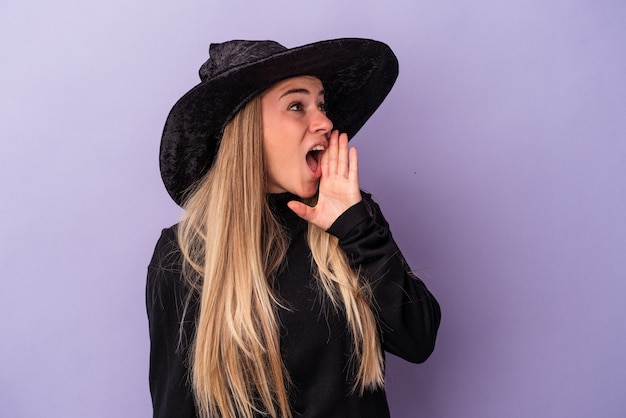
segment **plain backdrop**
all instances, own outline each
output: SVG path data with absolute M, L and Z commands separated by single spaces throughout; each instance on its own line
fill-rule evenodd
M 209 43 L 235 39 L 274 39 L 289 47 L 335 37 L 366 37 L 388 42 L 400 60 L 400 77 L 387 100 L 352 142 L 359 150 L 362 186 L 378 200 L 407 259 L 441 302 L 443 319 L 435 352 L 425 364 L 416 366 L 389 356 L 386 380 L 393 417 L 460 418 L 543 417 L 626 417 L 626 302 L 626 1 L 458 0 L 354 1 L 324 0 L 309 2 L 115 0 L 96 2 L 73 0 L 1 0 L 0 9 L 0 417 L 148 417 L 152 413 L 147 379 L 149 346 L 144 300 L 146 267 L 161 229 L 177 222 L 180 213 L 163 188 L 158 169 L 158 149 L 163 123 L 174 101 L 198 82 L 197 69 L 206 58 Z

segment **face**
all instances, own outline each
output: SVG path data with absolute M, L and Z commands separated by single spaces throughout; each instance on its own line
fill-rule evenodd
M 328 145 L 328 138 L 332 129 L 332 122 L 326 117 L 323 86 L 319 79 L 309 76 L 302 76 L 281 81 L 270 88 L 262 96 L 263 137 L 264 156 L 268 174 L 266 191 L 270 193 L 290 192 L 303 198 L 311 197 L 316 193 L 321 173 L 320 157 Z

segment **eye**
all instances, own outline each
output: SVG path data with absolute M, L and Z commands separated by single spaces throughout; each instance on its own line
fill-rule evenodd
M 320 102 L 318 106 L 319 110 L 325 113 L 327 112 L 327 107 L 325 102 Z
M 294 102 L 289 105 L 288 109 L 294 111 L 303 111 L 304 109 L 304 108 L 301 102 Z

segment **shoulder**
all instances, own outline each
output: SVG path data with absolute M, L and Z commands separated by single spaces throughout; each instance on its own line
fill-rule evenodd
M 158 301 L 164 304 L 163 299 L 170 300 L 168 299 L 177 300 L 187 292 L 182 276 L 182 256 L 177 238 L 177 225 L 162 230 L 161 234 L 156 244 L 152 258 L 148 266 L 148 270 L 146 287 L 147 299 L 149 306 Z
M 162 230 L 161 234 L 156 244 L 152 258 L 149 264 L 149 269 L 164 270 L 170 270 L 180 266 L 181 262 L 181 253 L 177 238 L 178 223 L 168 228 Z

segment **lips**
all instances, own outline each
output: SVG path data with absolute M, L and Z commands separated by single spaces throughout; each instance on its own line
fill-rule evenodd
M 320 160 L 322 153 L 325 149 L 323 145 L 315 145 L 306 155 L 306 161 L 309 168 L 314 175 L 318 176 L 320 174 Z

